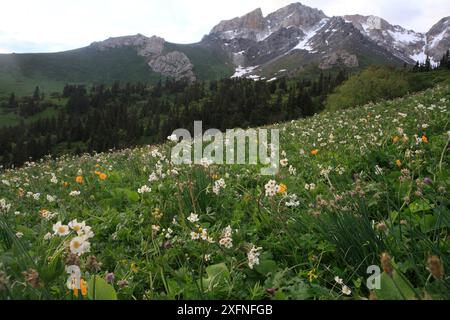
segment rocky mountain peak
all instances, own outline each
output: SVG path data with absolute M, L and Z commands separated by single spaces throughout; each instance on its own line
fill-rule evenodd
M 426 35 L 426 43 L 427 41 L 426 49 L 426 53 L 436 62 L 440 61 L 443 55 L 450 47 L 450 16 L 442 19 L 432 27 Z
M 147 37 L 141 34 L 136 35 L 110 38 L 104 41 L 92 43 L 90 47 L 100 51 L 124 47 L 130 47 L 136 50 L 138 56 L 144 57 L 149 67 L 155 72 L 178 79 L 186 79 L 191 82 L 197 80 L 193 71 L 194 66 L 188 57 L 183 53 L 178 51 L 164 52 L 166 42 L 163 38 L 155 36 Z
M 449 31 L 448 30 L 450 27 L 450 16 L 442 18 L 439 22 L 438 22 L 429 30 L 428 34 L 438 34 L 445 30 Z
M 320 10 L 316 9 L 305 6 L 300 3 L 293 3 L 274 12 L 268 15 L 266 19 L 268 26 L 274 31 L 278 30 L 281 28 L 287 28 L 292 26 L 299 27 L 304 30 L 306 30 L 314 26 L 321 20 L 328 17 Z
M 233 19 L 229 20 L 223 20 L 216 26 L 211 30 L 210 34 L 222 34 L 224 38 L 231 38 L 240 35 L 242 36 L 245 33 L 262 31 L 265 26 L 264 16 L 263 18 L 262 10 L 259 8 L 241 17 L 237 17 Z
M 211 30 L 210 34 L 225 40 L 238 39 L 248 39 L 256 41 L 263 41 L 276 32 L 283 28 L 295 27 L 305 31 L 315 26 L 319 22 L 327 16 L 321 10 L 315 9 L 305 6 L 300 3 L 293 3 L 274 12 L 265 17 L 263 15 L 261 9 L 257 9 L 241 17 L 223 21 L 221 22 Z
M 398 25 L 393 25 L 381 18 L 376 16 L 347 15 L 343 18 L 352 24 L 364 35 L 380 46 L 386 49 L 404 61 L 411 63 L 422 55 L 426 42 L 425 35 L 412 30 L 408 30 Z
M 158 55 L 162 53 L 164 47 L 165 41 L 163 38 L 155 36 L 147 37 L 141 34 L 131 36 L 113 37 L 103 41 L 99 42 L 95 42 L 90 46 L 99 50 L 105 50 L 114 48 L 125 47 L 131 47 L 135 48 L 140 56 L 144 56 L 146 57 L 154 55 Z

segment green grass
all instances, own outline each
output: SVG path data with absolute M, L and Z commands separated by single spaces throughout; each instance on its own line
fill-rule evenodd
M 115 281 L 109 285 L 99 280 L 96 285 L 102 298 L 142 299 L 366 299 L 371 293 L 366 286 L 367 268 L 372 265 L 380 266 L 382 287 L 371 294 L 381 299 L 449 299 L 449 225 L 450 155 L 448 150 L 450 139 L 450 87 L 443 86 L 406 97 L 342 111 L 326 112 L 311 118 L 272 126 L 280 130 L 280 147 L 289 163 L 275 176 L 260 176 L 260 166 L 175 166 L 169 161 L 172 144 L 75 157 L 68 156 L 53 160 L 44 160 L 21 169 L 5 171 L 0 177 L 0 277 L 5 280 L 5 289 L 0 294 L 3 299 L 72 299 L 73 295 L 66 286 L 67 276 L 63 266 L 76 263 L 92 289 L 93 272 L 104 278 L 106 272 L 114 272 Z M 89 237 L 90 252 L 81 251 L 78 258 L 69 253 L 76 249 L 68 245 L 77 236 L 74 230 L 63 236 L 45 236 L 59 220 L 64 225 L 75 219 L 91 227 L 96 236 Z M 32 268 L 39 273 L 39 283 L 25 281 L 22 273 Z M 267 194 L 265 188 L 271 179 L 279 191 L 286 188 L 286 193 Z M 213 193 L 213 187 L 219 179 L 224 179 L 226 186 Z M 103 265 L 93 271 L 91 254 Z M 152 189 L 149 193 L 137 193 L 145 184 Z M 209 236 L 211 241 L 196 239 L 198 233 Z M 259 252 L 259 262 L 251 257 Z M 85 227 L 79 234 L 89 235 Z M 335 282 L 336 277 L 342 279 L 342 284 Z M 232 246 L 223 246 L 231 239 Z
M 174 51 L 174 50 L 182 52 L 190 59 L 194 66 L 194 72 L 197 76 L 199 80 L 218 80 L 223 78 L 227 78 L 232 76 L 234 72 L 234 67 L 231 61 L 223 52 L 213 48 L 208 48 L 198 44 L 190 44 L 184 45 L 180 44 L 166 43 L 165 51 Z
M 145 58 L 138 56 L 133 48 L 116 48 L 103 51 L 87 47 L 80 49 L 56 53 L 14 54 L 0 54 L 0 94 L 5 96 L 13 92 L 20 96 L 32 94 L 36 86 L 40 87 L 43 92 L 49 93 L 61 91 L 64 85 L 68 83 L 74 84 L 78 83 L 87 85 L 96 84 L 110 84 L 116 81 L 123 83 L 129 82 L 134 83 L 139 82 L 154 83 L 166 77 L 152 71 L 147 64 Z M 178 50 L 185 53 L 195 66 L 194 71 L 199 80 L 212 80 L 231 76 L 233 72 L 232 64 L 222 51 L 206 48 L 198 44 L 182 45 L 167 43 L 165 51 Z
M 49 93 L 61 90 L 66 83 L 101 84 L 110 84 L 116 81 L 123 82 L 156 82 L 162 76 L 151 71 L 143 57 L 139 57 L 133 48 L 118 48 L 102 51 L 96 50 L 89 47 L 75 50 L 57 53 L 0 55 L 0 92 L 7 93 L 14 92 L 19 95 L 31 95 L 36 86 L 40 86 L 43 91 Z
M 13 112 L 6 110 L 0 108 L 0 127 L 13 126 L 21 123 L 22 122 L 27 123 L 31 123 L 41 119 L 51 118 L 57 115 L 57 112 L 60 107 L 50 107 L 43 111 L 28 118 L 24 118 L 20 116 Z

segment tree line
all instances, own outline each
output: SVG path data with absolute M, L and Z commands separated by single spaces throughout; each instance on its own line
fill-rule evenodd
M 0 128 L 0 163 L 4 166 L 18 166 L 29 160 L 35 161 L 46 155 L 78 154 L 86 152 L 99 152 L 144 144 L 162 143 L 176 128 L 193 129 L 194 120 L 202 120 L 204 129 L 213 128 L 224 130 L 237 127 L 244 128 L 263 125 L 311 116 L 323 109 L 323 103 L 327 95 L 347 78 L 344 70 L 335 74 L 321 75 L 315 80 L 297 80 L 282 78 L 272 82 L 243 79 L 226 79 L 208 82 L 197 82 L 193 84 L 169 79 L 151 86 L 143 83 L 130 84 L 96 85 L 88 88 L 82 85 L 66 85 L 59 96 L 68 102 L 53 116 L 39 119 L 28 123 L 23 122 L 18 125 Z M 49 104 L 37 88 L 34 95 L 19 102 L 12 96 L 8 102 L 8 107 L 21 114 L 28 116 L 36 113 L 36 106 Z

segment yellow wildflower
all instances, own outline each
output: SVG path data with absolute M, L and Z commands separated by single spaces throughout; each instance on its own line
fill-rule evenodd
M 312 269 L 308 274 L 308 276 L 307 274 L 309 282 L 312 282 L 319 277 L 317 275 L 316 273 L 316 269 Z

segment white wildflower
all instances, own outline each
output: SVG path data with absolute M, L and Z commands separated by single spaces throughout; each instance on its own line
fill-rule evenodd
M 11 208 L 11 204 L 8 204 L 5 199 L 0 199 L 0 213 L 5 213 L 9 212 L 10 208 Z
M 76 237 L 72 239 L 70 243 L 70 249 L 71 253 L 76 254 L 80 256 L 85 253 L 89 252 L 90 250 L 90 242 L 81 237 Z
M 136 191 L 140 194 L 150 193 L 151 192 L 151 188 L 146 185 L 143 186 Z
M 343 279 L 342 279 L 337 276 L 334 278 L 334 279 L 337 284 L 343 285 Z
M 203 167 L 207 168 L 214 163 L 213 162 L 211 159 L 206 158 L 202 158 L 200 161 L 200 163 Z
M 345 295 L 350 296 L 352 292 L 350 288 L 348 286 L 344 285 L 342 288 L 342 293 Z
M 70 233 L 70 231 L 69 226 L 65 225 L 63 225 L 61 221 L 60 221 L 53 225 L 54 236 L 55 235 L 57 235 L 61 237 L 66 236 Z
M 76 218 L 75 220 L 71 221 L 68 225 L 70 229 L 74 230 L 79 235 L 83 232 L 86 225 L 84 221 L 80 223 L 79 223 Z
M 276 182 L 277 181 L 271 180 L 265 185 L 265 193 L 267 197 L 273 197 L 277 194 L 279 190 L 279 187 Z
M 178 137 L 174 134 L 173 133 L 170 137 L 169 135 L 167 139 L 172 142 L 176 142 L 178 141 Z
M 253 269 L 255 265 L 259 265 L 260 250 L 263 248 L 259 247 L 258 248 L 253 245 L 252 246 L 252 247 L 248 253 L 247 252 L 248 264 L 251 270 L 252 269 Z
M 286 158 L 281 160 L 280 161 L 280 165 L 283 167 L 287 167 L 289 163 L 288 159 Z
M 53 234 L 49 232 L 45 235 L 44 236 L 44 240 L 50 240 L 53 236 Z
M 296 194 L 292 194 L 292 195 L 287 196 L 287 200 L 285 204 L 288 207 L 294 207 L 294 208 L 299 206 L 300 205 L 300 201 L 299 201 L 297 196 Z
M 375 168 L 375 174 L 378 175 L 382 175 L 383 173 L 383 169 L 378 165 L 376 165 Z
M 226 188 L 226 184 L 224 179 L 223 178 L 216 181 L 215 182 L 213 188 L 213 194 L 214 192 L 217 196 L 218 195 L 221 189 L 225 189 Z
M 191 213 L 189 217 L 186 219 L 192 223 L 198 222 L 199 221 L 198 214 Z

